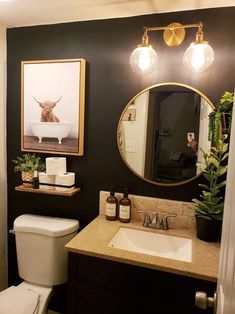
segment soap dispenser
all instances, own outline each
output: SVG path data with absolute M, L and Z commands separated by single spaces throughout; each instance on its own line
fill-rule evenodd
M 123 197 L 120 201 L 119 210 L 119 218 L 120 222 L 126 223 L 130 222 L 131 216 L 131 201 L 128 197 L 128 190 L 126 187 L 124 190 Z
M 112 221 L 117 219 L 118 204 L 118 200 L 115 195 L 114 188 L 115 187 L 111 187 L 110 195 L 106 200 L 106 219 Z

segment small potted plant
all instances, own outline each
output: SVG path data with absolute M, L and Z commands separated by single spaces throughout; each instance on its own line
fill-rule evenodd
M 200 199 L 193 198 L 193 201 L 196 205 L 195 210 L 195 214 L 197 226 L 197 237 L 202 240 L 210 242 L 215 242 L 219 239 L 221 228 L 223 216 L 224 205 L 224 201 L 222 196 L 220 196 L 221 188 L 226 185 L 226 181 L 222 176 L 226 174 L 227 168 L 226 164 L 226 160 L 228 156 L 228 145 L 225 141 L 228 135 L 224 135 L 216 147 L 211 147 L 210 151 L 206 152 L 202 150 L 203 154 L 203 160 L 199 163 L 203 163 L 205 167 L 202 171 L 205 178 L 208 182 L 208 184 L 199 184 L 199 186 L 203 188 L 202 194 L 200 195 Z
M 44 171 L 45 169 L 45 162 L 42 161 L 41 157 L 34 155 L 36 154 L 32 154 L 26 153 L 28 154 L 23 154 L 22 157 L 18 157 L 14 160 L 13 161 L 15 164 L 14 171 L 17 172 L 21 172 L 23 184 L 26 187 L 33 187 L 33 183 L 34 173 L 36 171 Z
M 218 144 L 220 137 L 221 139 L 221 134 L 230 134 L 231 126 L 232 114 L 233 104 L 233 100 L 234 96 L 232 92 L 228 92 L 226 91 L 222 96 L 218 105 L 215 110 L 216 111 L 211 112 L 209 116 L 209 126 L 208 139 L 214 143 L 216 145 Z

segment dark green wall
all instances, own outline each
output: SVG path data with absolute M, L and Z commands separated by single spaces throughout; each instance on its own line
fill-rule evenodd
M 187 84 L 195 87 L 204 93 L 216 104 L 225 90 L 233 90 L 234 86 L 235 68 L 234 55 L 235 47 L 234 26 L 235 7 L 231 8 L 213 9 L 149 15 L 127 18 L 91 21 L 52 25 L 16 28 L 8 29 L 7 34 L 7 142 L 8 164 L 8 221 L 11 228 L 15 218 L 22 213 L 31 213 L 56 216 L 77 218 L 83 227 L 98 215 L 99 190 L 109 190 L 110 185 L 115 185 L 120 192 L 124 186 L 129 187 L 130 193 L 166 198 L 190 201 L 198 192 L 197 184 L 202 179 L 177 187 L 162 187 L 149 184 L 135 176 L 125 165 L 119 154 L 116 142 L 116 131 L 119 118 L 125 106 L 134 95 L 147 86 L 161 82 L 173 81 Z M 67 59 L 65 58 L 83 58 L 87 59 L 85 138 L 85 155 L 81 157 L 67 157 L 69 171 L 76 172 L 78 181 L 83 185 L 83 192 L 73 197 L 50 196 L 27 193 L 15 192 L 14 187 L 19 176 L 13 172 L 12 159 L 21 154 L 20 147 L 20 61 L 27 60 Z M 159 49 L 159 67 L 154 73 L 142 78 L 132 73 L 129 64 L 129 57 L 132 50 L 141 40 L 143 25 L 163 26 L 175 21 L 183 24 L 204 22 L 205 39 L 209 40 L 214 49 L 215 55 L 215 60 L 211 68 L 203 74 L 192 74 L 186 71 L 182 64 L 183 53 L 191 41 L 195 40 L 195 29 L 187 30 L 185 42 L 180 47 L 170 48 L 164 44 L 161 32 L 155 32 L 151 34 L 151 43 Z M 9 283 L 13 284 L 18 282 L 14 242 L 14 238 L 10 235 L 9 242 Z

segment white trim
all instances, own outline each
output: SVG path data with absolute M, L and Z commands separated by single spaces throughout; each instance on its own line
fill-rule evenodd
M 1 25 L 0 26 L 0 88 L 0 291 L 7 287 L 7 185 L 6 162 L 6 27 Z
M 225 198 L 225 203 L 223 223 L 223 228 L 222 235 L 220 256 L 219 273 L 217 289 L 218 297 L 218 301 L 217 314 L 235 314 L 235 291 L 234 287 L 235 279 L 235 215 L 234 207 L 235 201 L 235 182 L 234 178 L 235 170 L 235 111 L 233 108 L 233 113 L 231 134 L 229 152 L 227 180 Z

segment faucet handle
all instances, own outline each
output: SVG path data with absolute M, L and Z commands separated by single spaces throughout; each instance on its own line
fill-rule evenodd
M 143 226 L 147 227 L 151 227 L 153 224 L 156 225 L 158 220 L 158 213 L 156 211 L 152 210 L 149 211 L 141 210 L 136 211 L 139 213 L 144 213 L 144 217 Z
M 137 210 L 138 213 L 143 213 L 144 215 L 143 226 L 148 227 L 152 222 L 152 218 L 150 216 L 149 212 L 144 210 Z
M 160 228 L 166 230 L 170 229 L 169 228 L 168 219 L 170 217 L 176 217 L 177 215 L 178 214 L 170 213 L 166 215 L 161 219 L 161 220 L 159 224 Z

